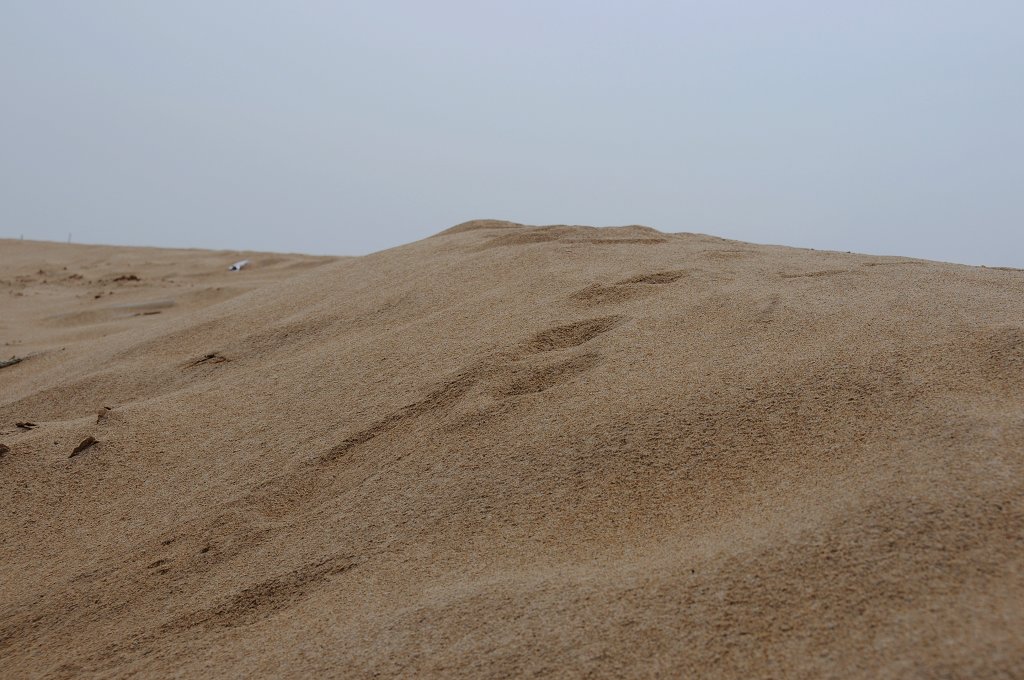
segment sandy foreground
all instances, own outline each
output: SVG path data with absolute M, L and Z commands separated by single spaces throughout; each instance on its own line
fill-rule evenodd
M 1024 677 L 1024 271 L 763 246 L 644 228 L 533 227 L 479 220 L 402 247 L 355 259 L 0 241 L 0 360 L 23 357 L 0 374 L 0 649 L 3 678 L 104 676 L 565 677 Z M 254 263 L 239 274 L 226 268 L 243 257 Z

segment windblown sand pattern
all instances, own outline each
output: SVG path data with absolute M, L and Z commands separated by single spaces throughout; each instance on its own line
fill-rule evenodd
M 649 228 L 532 227 L 490 220 L 465 223 L 425 240 L 364 257 L 338 258 L 0 242 L 0 677 L 226 676 L 341 677 L 1024 677 L 1024 272 L 744 244 L 696 234 L 664 234 Z M 226 270 L 240 258 L 253 263 L 240 273 Z

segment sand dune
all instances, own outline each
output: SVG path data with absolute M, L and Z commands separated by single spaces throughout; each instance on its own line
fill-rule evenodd
M 0 358 L 23 357 L 0 374 L 0 496 L 0 677 L 146 676 L 402 677 L 1021 677 L 1024 663 L 1024 272 L 746 244 L 697 234 L 666 234 L 647 228 L 534 227 L 478 220 L 398 248 L 355 259 L 0 242 Z M 254 265 L 235 274 L 226 267 L 244 257 Z

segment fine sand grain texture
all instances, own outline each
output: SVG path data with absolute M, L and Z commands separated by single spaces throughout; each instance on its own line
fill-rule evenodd
M 2 677 L 564 677 L 1024 677 L 1024 272 L 746 244 L 695 234 L 664 234 L 649 228 L 534 227 L 478 220 L 399 248 L 356 258 L 100 247 L 0 240 L 0 361 L 0 398 L 0 673 Z M 226 269 L 241 258 L 253 261 L 242 273 Z

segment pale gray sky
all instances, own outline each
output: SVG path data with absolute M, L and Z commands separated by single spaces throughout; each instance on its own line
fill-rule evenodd
M 466 219 L 488 216 L 530 223 L 645 224 L 667 231 L 699 231 L 748 241 L 1024 267 L 1024 2 L 1017 0 L 614 2 L 540 0 L 403 2 L 103 1 L 0 0 L 0 236 L 91 242 L 360 254 L 417 239 Z

